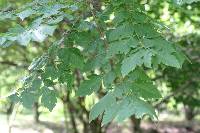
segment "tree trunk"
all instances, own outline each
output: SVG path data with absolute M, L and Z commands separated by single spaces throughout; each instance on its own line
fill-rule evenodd
M 140 119 L 136 119 L 135 116 L 131 116 L 131 118 L 130 118 L 132 123 L 133 129 L 132 128 L 133 132 L 134 133 L 141 133 L 142 132 L 140 126 L 141 120 Z
M 101 124 L 99 120 L 97 119 L 95 120 L 94 120 L 90 123 L 90 127 L 91 133 L 104 133 L 106 132 L 102 130 Z
M 9 106 L 6 111 L 7 117 L 7 121 L 9 124 L 10 116 L 12 114 L 14 107 L 14 103 L 12 101 L 9 105 Z
M 69 130 L 69 125 L 68 127 L 69 124 L 67 118 L 68 118 L 68 114 L 67 107 L 68 107 L 66 102 L 63 102 L 63 109 L 64 117 L 64 121 L 66 132 Z
M 9 105 L 9 106 L 6 111 L 7 117 L 8 129 L 8 133 L 11 133 L 12 131 L 11 132 L 12 128 L 11 119 L 10 118 L 13 112 L 14 107 L 14 103 L 12 101 Z
M 76 133 L 78 133 L 77 125 L 75 119 L 74 112 L 72 107 L 69 103 L 69 109 L 71 122 L 73 128 L 73 132 Z
M 72 128 L 73 131 L 71 132 L 75 133 L 79 133 L 77 127 L 77 125 L 75 119 L 75 115 L 74 117 L 75 109 L 74 111 L 73 106 L 70 100 L 70 96 L 68 92 L 66 96 L 65 94 L 61 99 L 63 103 L 63 107 L 65 120 L 65 124 L 66 130 L 70 129 L 68 128 L 67 115 L 67 110 L 66 109 L 68 108 L 70 120 Z
M 39 106 L 38 102 L 35 102 L 33 107 L 34 115 L 34 121 L 35 123 L 39 123 L 40 122 L 39 118 L 40 114 L 39 110 Z
M 194 120 L 193 119 L 195 116 L 193 109 L 186 105 L 185 107 L 184 105 L 185 115 L 185 119 L 188 121 Z

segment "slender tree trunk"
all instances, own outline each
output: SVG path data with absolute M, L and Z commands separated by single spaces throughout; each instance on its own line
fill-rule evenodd
M 71 103 L 69 103 L 69 109 L 71 122 L 73 128 L 73 132 L 76 133 L 78 133 L 77 125 L 75 120 L 74 111 L 71 105 Z
M 7 111 L 10 112 L 9 115 L 8 128 L 8 133 L 11 133 L 12 131 L 12 127 L 13 123 L 15 120 L 16 116 L 18 112 L 19 104 L 16 106 L 15 105 L 12 101 L 12 103 L 9 109 L 11 111 Z
M 9 124 L 10 116 L 12 114 L 14 107 L 14 103 L 12 101 L 9 105 L 9 106 L 6 111 L 7 117 L 7 121 Z
M 185 117 L 187 121 L 190 121 L 194 119 L 195 115 L 195 114 L 192 108 L 186 105 L 187 106 L 184 106 L 185 113 Z
M 77 125 L 75 120 L 75 116 L 74 115 L 75 111 L 72 104 L 70 100 L 70 96 L 68 92 L 67 95 L 64 95 L 61 100 L 62 100 L 64 109 L 65 121 L 65 126 L 67 131 L 68 129 L 67 114 L 67 110 L 66 109 L 68 108 L 70 120 L 72 128 L 73 133 L 79 133 L 78 128 L 77 130 Z
M 35 123 L 39 123 L 40 122 L 39 118 L 40 114 L 39 110 L 39 106 L 38 102 L 35 102 L 33 107 L 34 113 L 34 121 Z
M 140 126 L 141 120 L 140 119 L 136 119 L 135 116 L 131 116 L 131 118 L 130 118 L 132 123 L 133 129 L 132 128 L 133 132 L 134 133 L 141 133 L 142 132 Z
M 85 99 L 80 97 L 78 100 L 79 109 L 80 107 L 81 109 L 82 110 L 78 110 L 76 111 L 80 111 L 83 113 L 79 114 L 79 118 L 83 125 L 83 133 L 88 133 L 89 129 L 90 131 L 89 122 L 89 112 L 85 107 L 85 102 L 84 104 Z M 86 117 L 84 117 L 85 114 Z
M 185 129 L 189 132 L 193 132 L 194 121 L 193 120 L 195 116 L 195 112 L 193 108 L 192 108 L 187 105 L 184 106 L 185 115 L 185 119 L 186 119 L 188 123 L 185 128 L 187 128 Z
M 82 116 L 79 116 L 79 118 L 83 125 L 83 133 L 88 133 L 89 127 L 88 128 L 89 118 L 89 114 L 85 108 L 85 107 L 86 106 L 82 105 L 82 101 L 84 101 L 84 99 L 80 98 L 79 99 L 78 103 L 83 112 L 82 111 Z M 80 83 L 83 77 L 82 76 L 79 70 L 77 69 L 75 72 L 77 84 L 77 87 L 81 86 L 80 85 Z M 85 113 L 88 120 L 86 121 L 84 119 L 83 114 Z M 87 122 L 88 121 L 88 124 Z
M 90 124 L 91 133 L 104 133 L 107 131 L 103 131 L 101 126 L 101 122 L 97 119 L 95 120 L 93 120 Z
M 88 125 L 88 124 L 84 122 L 83 125 L 83 131 L 84 133 L 88 133 L 89 130 Z
M 12 131 L 11 132 L 12 126 L 10 118 L 13 112 L 14 107 L 14 103 L 12 101 L 9 105 L 9 106 L 6 111 L 7 117 L 8 129 L 8 133 L 11 133 Z
M 68 113 L 67 109 L 68 107 L 66 102 L 63 102 L 63 106 L 64 120 L 66 132 L 69 130 L 69 125 L 68 127 L 69 124 L 67 118 L 68 120 Z

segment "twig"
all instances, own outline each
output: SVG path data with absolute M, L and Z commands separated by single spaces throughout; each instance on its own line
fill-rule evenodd
M 179 88 L 175 90 L 175 91 L 164 98 L 158 103 L 153 106 L 156 108 L 161 107 L 159 106 L 168 100 L 172 97 L 178 94 L 182 94 L 185 93 L 185 88 L 186 88 L 190 85 L 191 81 L 188 82 Z

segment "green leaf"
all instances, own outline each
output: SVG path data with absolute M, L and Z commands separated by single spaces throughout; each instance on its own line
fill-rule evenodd
M 200 0 L 173 0 L 175 3 L 181 5 L 186 4 L 190 4 L 195 2 L 199 2 Z
M 126 11 L 128 10 L 117 10 L 115 13 L 115 17 L 113 21 L 114 23 L 119 24 L 125 20 L 127 20 L 130 16 L 130 14 Z M 112 12 L 113 12 L 113 11 L 112 10 Z
M 84 67 L 84 71 L 89 71 L 97 69 L 102 67 L 106 64 L 108 64 L 109 60 L 110 59 L 106 57 L 106 54 L 99 54 L 95 56 L 90 58 L 91 59 L 88 59 Z
M 22 102 L 23 106 L 30 109 L 31 108 L 32 108 L 34 103 L 38 101 L 40 94 L 32 88 L 27 88 L 21 93 L 20 98 L 20 102 Z
M 155 30 L 157 29 L 154 29 L 153 25 L 149 24 L 151 23 L 146 23 L 144 24 L 138 24 L 134 25 L 134 29 L 137 36 L 141 37 L 152 38 L 160 36 L 160 34 Z
M 6 38 L 4 37 L 0 37 L 0 47 L 2 45 L 6 42 Z
M 0 21 L 5 21 L 3 20 L 11 19 L 12 20 L 16 18 L 15 14 L 11 11 L 6 11 L 8 12 L 0 12 Z
M 68 7 L 68 6 L 61 4 L 59 4 L 55 2 L 55 4 L 51 5 L 53 4 L 45 4 L 39 7 L 39 9 L 37 6 L 37 13 L 39 14 L 43 14 L 43 18 L 48 18 L 54 15 L 56 15 L 60 13 L 61 11 L 60 10 Z
M 61 48 L 58 53 L 58 56 L 65 65 L 70 65 L 75 68 L 79 68 L 82 69 L 84 65 L 84 59 L 82 55 L 81 54 L 80 50 L 76 48 Z
M 155 54 L 157 61 L 158 64 L 162 64 L 161 63 L 165 65 L 174 67 L 178 68 L 182 68 L 181 67 L 185 59 L 184 55 L 182 53 L 178 48 L 178 47 L 172 44 L 171 42 L 167 41 L 163 38 L 161 37 L 157 37 L 159 38 L 151 39 L 144 39 L 144 43 L 145 47 L 149 49 L 150 48 L 154 50 L 153 54 L 154 53 Z M 149 62 L 147 65 L 150 64 L 150 58 L 149 61 L 146 62 Z
M 73 73 L 72 75 L 70 70 L 68 70 L 67 66 L 66 66 L 62 63 L 57 66 L 58 68 L 58 72 L 57 76 L 58 74 L 58 79 L 59 83 L 64 84 L 62 83 L 67 83 L 67 90 L 71 90 L 73 87 L 75 79 L 74 75 Z
M 122 105 L 123 104 L 119 104 L 115 102 L 117 101 L 113 102 L 114 103 L 110 104 L 110 106 L 106 108 L 104 113 L 103 116 L 102 125 L 105 125 L 112 121 L 117 115 L 117 114 L 120 109 Z
M 26 87 L 28 87 L 24 89 L 19 96 L 20 100 L 21 103 L 22 101 L 23 106 L 24 106 L 28 108 L 32 108 L 33 105 L 36 101 L 37 103 L 40 96 L 41 96 L 40 89 L 42 84 L 42 80 L 38 78 L 32 77 L 29 78 L 31 79 L 27 79 L 26 82 L 27 82 Z
M 92 27 L 90 23 L 86 21 L 81 21 L 79 26 L 78 29 L 78 30 L 82 32 L 83 31 L 87 31 L 91 29 Z
M 28 108 L 32 108 L 32 107 L 35 101 L 36 102 L 38 98 L 39 97 L 36 97 L 32 94 L 29 92 L 24 91 L 23 93 L 22 91 L 21 97 L 21 101 L 24 107 Z
M 51 25 L 53 24 L 57 24 L 63 20 L 65 18 L 62 16 L 57 16 L 59 17 L 49 19 L 47 23 Z
M 130 57 L 124 59 L 122 63 L 121 70 L 122 75 L 125 76 L 130 72 L 136 68 L 136 66 L 141 66 L 142 64 L 142 60 L 141 59 L 143 55 L 141 52 L 136 52 L 138 53 L 135 53 L 131 55 L 130 56 Z
M 22 45 L 25 46 L 30 43 L 32 37 L 30 31 L 26 31 L 24 32 L 17 37 L 17 42 Z
M 77 92 L 77 95 L 80 96 L 84 96 L 92 94 L 94 92 L 98 91 L 100 89 L 102 77 L 97 75 L 93 75 L 91 76 L 90 76 L 88 80 L 84 80 L 81 84 Z
M 44 86 L 42 89 L 42 93 L 41 102 L 43 106 L 49 109 L 49 111 L 52 111 L 54 107 L 55 107 L 57 102 L 56 91 L 54 90 Z
M 123 121 L 132 115 L 135 115 L 137 119 L 138 118 L 142 118 L 145 114 L 146 115 L 150 116 L 151 119 L 155 119 L 156 118 L 156 114 L 155 111 L 151 105 L 138 98 L 134 97 L 128 97 L 122 101 L 122 105 L 115 119 L 117 122 L 121 122 Z
M 42 80 L 40 78 L 36 78 L 32 81 L 32 85 L 31 85 L 34 90 L 39 90 L 42 84 Z
M 19 16 L 22 21 L 26 18 L 30 16 L 35 13 L 35 11 L 31 9 L 27 9 L 17 14 L 18 18 Z
M 100 99 L 100 101 L 93 106 L 90 112 L 89 117 L 89 122 L 90 122 L 95 119 L 101 114 L 103 113 L 106 108 L 110 107 L 110 105 L 112 105 L 115 101 L 115 97 L 114 99 L 113 95 L 110 95 L 108 92 L 108 94 L 104 96 L 104 97 Z
M 105 111 L 101 111 L 104 112 L 103 118 L 102 125 L 104 125 L 114 120 L 118 122 L 121 122 L 132 115 L 134 115 L 138 118 L 142 118 L 145 114 L 151 117 L 152 119 L 157 118 L 156 115 L 155 111 L 152 106 L 147 103 L 146 100 L 150 100 L 160 98 L 161 96 L 159 92 L 153 84 L 150 79 L 144 72 L 144 71 L 140 69 L 136 69 L 131 73 L 129 74 L 129 78 L 122 83 L 115 87 L 113 91 L 108 93 L 107 95 L 112 95 L 117 100 L 105 108 Z
M 133 15 L 134 20 L 138 23 L 144 23 L 148 22 L 149 18 L 147 15 L 141 12 L 135 12 Z
M 145 72 L 145 71 L 138 67 L 136 69 L 128 75 L 128 80 L 131 81 L 135 81 L 133 82 L 137 81 L 148 82 L 152 82 L 150 78 L 149 78 Z
M 147 115 L 151 117 L 151 119 L 153 119 L 157 118 L 156 115 L 155 111 L 152 106 L 147 103 L 144 101 L 136 97 L 132 96 L 127 96 L 127 97 L 117 102 L 114 102 L 108 106 L 105 110 L 103 117 L 102 125 L 106 125 L 107 124 L 113 120 L 118 121 L 116 122 L 121 122 L 123 121 L 132 115 L 135 115 L 137 119 L 138 118 L 142 118 L 145 115 Z
M 129 39 L 115 41 L 109 44 L 108 52 L 108 56 L 111 57 L 117 54 L 127 54 L 131 49 L 132 48 L 136 48 L 138 46 L 138 42 L 135 38 L 131 37 L 132 38 L 127 38 Z
M 103 83 L 105 87 L 109 87 L 113 82 L 115 80 L 116 76 L 115 72 L 111 71 L 105 75 L 103 79 Z
M 36 28 L 29 27 L 25 29 L 21 25 L 17 25 L 13 28 L 10 28 L 7 33 L 3 34 L 4 35 L 0 37 L 0 45 L 4 46 L 8 40 L 11 44 L 12 41 L 12 43 L 16 41 L 21 45 L 23 45 L 25 46 L 29 44 L 31 40 L 35 41 L 40 42 L 44 41 L 48 36 L 52 36 L 54 31 L 55 31 L 56 27 L 57 26 L 40 25 L 36 26 L 38 27 Z
M 146 100 L 158 99 L 161 98 L 161 94 L 160 93 L 156 87 L 157 86 L 154 86 L 152 82 L 136 81 L 137 82 L 133 82 L 133 84 L 131 88 L 132 88 L 133 92 L 134 93 L 139 97 L 141 97 L 145 99 Z
M 18 35 L 24 32 L 25 30 L 25 28 L 18 24 L 14 27 L 9 29 L 8 30 L 8 35 L 15 36 L 13 35 Z
M 48 35 L 51 36 L 52 36 L 56 28 L 56 26 L 54 26 L 42 25 L 38 27 L 31 32 L 32 33 L 31 36 L 33 40 L 38 42 L 42 42 L 46 39 Z
M 166 65 L 169 66 L 176 67 L 177 68 L 181 68 L 181 64 L 180 64 L 178 59 L 176 58 L 177 57 L 171 54 L 165 53 L 159 53 L 158 58 L 160 61 L 161 62 Z
M 44 55 L 40 57 L 41 58 L 35 59 L 33 60 L 31 64 L 28 68 L 29 71 L 33 71 L 38 70 L 45 66 L 48 60 L 47 61 L 47 56 Z
M 125 38 L 130 37 L 132 36 L 134 32 L 134 27 L 130 24 L 126 23 L 122 25 L 121 25 L 115 29 L 110 32 L 109 37 L 108 36 L 109 41 L 113 41 L 118 40 Z
M 146 68 L 151 68 L 152 60 L 152 56 L 153 56 L 155 55 L 151 52 L 153 51 L 146 51 L 146 52 L 143 57 L 144 66 L 148 67 Z
M 140 65 L 145 64 L 146 67 L 150 67 L 151 69 L 151 59 L 153 55 L 153 53 L 149 50 L 142 49 L 138 51 L 137 52 L 130 55 L 130 56 L 126 58 L 122 61 L 121 72 L 123 76 L 125 76 L 130 72 L 136 68 L 138 66 L 142 66 Z
M 59 75 L 57 74 L 59 74 L 57 68 L 55 66 L 49 65 L 45 67 L 45 70 L 43 74 L 42 72 L 42 78 L 44 79 L 48 79 L 53 80 L 57 79 Z
M 8 97 L 6 97 L 12 101 L 12 102 L 17 103 L 20 101 L 20 98 L 18 93 L 14 93 L 10 95 Z
M 158 99 L 161 98 L 161 95 L 159 91 L 155 85 L 153 83 L 149 77 L 142 71 L 138 69 L 137 71 L 137 69 L 128 75 L 128 79 L 127 79 L 122 83 L 120 85 L 116 86 L 114 90 L 114 95 L 115 93 L 116 97 L 122 97 L 124 95 L 134 95 L 135 97 L 142 98 L 146 100 Z
M 127 44 L 127 40 L 119 40 L 121 41 L 116 41 L 110 44 L 108 51 L 108 56 L 112 56 L 111 57 L 117 54 L 127 54 L 130 50 L 130 48 Z

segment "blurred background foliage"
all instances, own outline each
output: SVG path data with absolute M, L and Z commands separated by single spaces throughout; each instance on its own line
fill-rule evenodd
M 188 61 L 184 64 L 182 69 L 166 68 L 156 72 L 149 71 L 148 73 L 157 85 L 162 93 L 163 99 L 160 101 L 155 101 L 155 106 L 159 114 L 159 121 L 194 121 L 198 123 L 200 119 L 200 2 L 195 2 L 191 4 L 185 4 L 181 6 L 180 5 L 172 4 L 168 1 L 160 0 L 144 0 L 145 6 L 145 10 L 149 13 L 151 17 L 166 25 L 167 28 L 166 37 L 176 42 L 181 47 L 188 57 Z M 78 130 L 80 130 L 88 123 L 83 120 L 84 119 L 92 105 L 96 102 L 97 98 L 95 95 L 89 96 L 82 102 L 70 96 L 70 104 L 68 105 L 64 104 L 65 100 L 60 97 L 59 101 L 54 110 L 50 113 L 47 109 L 40 107 L 40 103 L 36 103 L 32 110 L 23 108 L 19 105 L 14 105 L 11 101 L 3 98 L 14 91 L 22 85 L 20 81 L 22 81 L 24 75 L 28 74 L 27 68 L 34 58 L 39 57 L 47 49 L 57 36 L 49 38 L 42 43 L 31 42 L 27 47 L 20 45 L 13 45 L 8 48 L 4 48 L 0 47 L 0 114 L 0 124 L 4 122 L 5 113 L 8 118 L 9 125 L 16 124 L 16 121 L 24 123 L 27 121 L 33 120 L 37 123 L 47 121 L 44 125 L 52 128 L 52 131 L 60 133 L 63 127 L 68 130 L 73 130 L 72 128 L 74 123 L 72 119 L 78 121 Z M 32 0 L 0 0 L 0 11 L 15 9 Z M 16 20 L 6 21 L 0 21 L 0 32 L 2 33 L 6 32 L 9 27 L 13 27 L 18 22 L 25 26 L 27 25 L 30 20 L 28 19 L 22 22 L 18 17 Z M 126 123 L 121 125 L 124 128 L 131 125 L 136 125 L 135 120 L 132 124 L 129 120 L 129 124 Z M 102 127 L 111 132 L 113 126 L 112 124 L 107 127 Z M 193 125 L 187 125 L 185 133 L 190 131 Z M 66 125 L 59 127 L 54 124 L 50 125 L 49 122 Z M 97 128 L 101 128 L 101 126 L 95 123 Z M 73 103 L 73 107 L 69 106 Z M 199 130 L 195 132 L 200 132 Z

